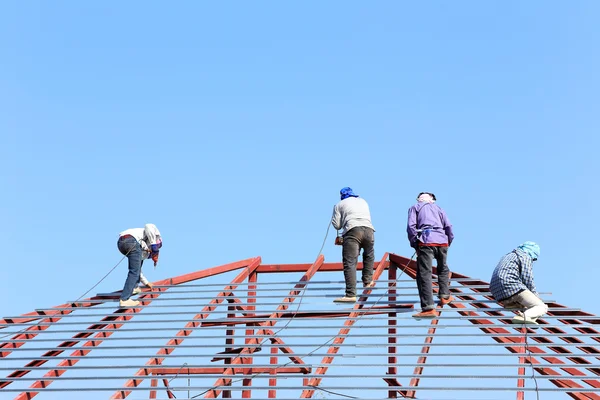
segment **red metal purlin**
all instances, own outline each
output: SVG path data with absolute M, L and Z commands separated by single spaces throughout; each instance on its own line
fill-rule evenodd
M 344 328 L 340 329 L 337 336 L 334 340 L 332 345 L 328 349 L 327 354 L 336 354 L 339 350 L 339 345 L 344 342 L 347 335 L 361 313 L 360 311 L 363 307 L 363 303 L 367 298 L 368 294 L 372 293 L 370 288 L 365 288 L 358 304 L 353 307 L 354 311 L 349 314 L 349 318 L 344 323 Z M 378 264 L 373 276 L 373 281 L 377 281 L 388 264 L 388 253 L 385 253 L 383 258 Z M 318 386 L 323 379 L 319 377 L 311 378 L 307 386 L 312 387 Z M 300 397 L 301 398 L 311 398 L 314 393 L 315 389 L 304 389 Z M 315 375 L 323 375 L 327 372 L 328 368 L 327 366 L 319 366 L 315 372 Z M 320 364 L 328 365 L 332 363 L 335 358 L 332 356 L 325 356 Z
M 255 307 L 257 292 L 257 288 L 256 284 L 258 280 L 258 272 L 254 272 L 250 274 L 248 279 L 247 302 L 247 307 L 248 311 L 247 316 L 255 316 L 256 305 Z M 251 339 L 254 335 L 254 330 L 252 324 L 246 324 L 245 339 L 245 344 L 247 345 L 251 343 Z M 251 389 L 246 389 L 242 391 L 242 398 L 251 398 Z M 244 379 L 242 383 L 244 387 L 249 387 L 252 383 L 252 379 Z M 253 364 L 253 360 L 252 356 L 251 356 L 244 359 L 244 363 L 251 365 Z
M 162 348 L 157 352 L 157 357 L 151 358 L 146 364 L 147 366 L 160 365 L 164 359 L 163 355 L 167 355 L 171 353 L 175 350 L 174 346 L 178 346 L 184 341 L 185 337 L 190 335 L 193 331 L 188 328 L 195 328 L 200 326 L 200 320 L 207 318 L 210 314 L 226 297 L 231 295 L 231 291 L 235 289 L 239 283 L 243 282 L 260 264 L 261 259 L 258 257 L 210 269 L 209 273 L 203 274 L 202 278 L 217 275 L 225 272 L 245 268 L 238 276 L 233 279 L 229 285 L 198 314 L 181 330 L 176 334 L 176 338 L 170 339 L 166 346 Z M 128 390 L 119 390 L 112 395 L 111 399 L 124 399 L 132 392 Z M 123 385 L 126 387 L 136 387 L 144 380 L 143 379 L 130 379 Z M 135 374 L 136 376 L 145 377 L 150 374 L 151 369 L 145 368 L 141 368 Z M 177 285 L 181 283 L 177 278 L 168 280 L 170 284 Z M 190 275 L 184 275 L 185 278 Z
M 301 292 L 301 290 L 306 286 L 306 282 L 316 273 L 323 264 L 324 257 L 320 255 L 315 262 L 305 273 L 298 284 L 290 292 L 287 298 L 282 302 L 271 316 L 270 318 L 279 318 L 282 312 L 286 310 Z M 226 384 L 232 380 L 229 378 L 219 378 L 213 386 L 213 389 L 209 390 L 205 397 L 206 398 L 216 398 L 220 393 L 222 391 L 217 388 Z M 254 352 L 255 348 L 246 347 L 241 351 L 240 355 L 232 360 L 232 364 L 239 364 L 241 360 L 240 356 L 250 354 Z M 259 324 L 259 326 L 264 327 L 264 326 L 273 327 L 278 321 L 270 319 Z M 260 342 L 257 338 L 253 338 L 250 342 L 254 345 L 260 344 Z M 233 369 L 229 368 L 224 375 L 230 375 L 233 373 Z

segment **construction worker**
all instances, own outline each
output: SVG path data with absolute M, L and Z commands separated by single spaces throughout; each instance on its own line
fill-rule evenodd
M 520 311 L 511 321 L 514 323 L 537 324 L 536 319 L 548 312 L 548 307 L 539 297 L 534 283 L 533 268 L 533 262 L 537 260 L 540 254 L 540 246 L 533 242 L 527 241 L 520 245 L 514 250 L 502 257 L 493 272 L 490 284 L 490 290 L 495 299 L 504 307 L 508 309 L 523 308 L 523 312 Z
M 363 258 L 362 281 L 364 287 L 372 287 L 374 256 L 374 228 L 371 222 L 370 210 L 366 201 L 355 194 L 350 187 L 345 187 L 340 190 L 341 201 L 335 205 L 331 222 L 334 228 L 339 231 L 341 228 L 343 267 L 346 287 L 345 296 L 334 300 L 336 302 L 345 302 L 350 303 L 356 301 L 356 266 L 361 247 L 363 251 Z
M 121 294 L 119 303 L 120 307 L 129 307 L 139 305 L 139 301 L 130 299 L 132 295 L 140 293 L 141 289 L 137 286 L 141 282 L 152 290 L 152 284 L 145 277 L 141 271 L 144 259 L 152 259 L 155 267 L 158 263 L 159 251 L 162 246 L 162 239 L 159 231 L 154 224 L 146 224 L 144 228 L 134 228 L 126 230 L 120 233 L 117 245 L 120 252 L 128 258 L 128 265 L 129 271 Z
M 454 238 L 452 226 L 444 210 L 435 204 L 436 198 L 433 193 L 421 192 L 417 198 L 417 203 L 408 210 L 407 232 L 410 245 L 415 249 L 417 256 L 417 283 L 422 311 L 412 316 L 416 318 L 432 318 L 438 316 L 433 299 L 432 274 L 432 267 L 433 259 L 437 259 L 438 291 L 441 306 L 448 304 L 454 300 L 449 291 L 449 269 L 447 263 L 448 249 Z

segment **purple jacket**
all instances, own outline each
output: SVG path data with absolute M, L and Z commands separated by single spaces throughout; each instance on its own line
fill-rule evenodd
M 409 209 L 408 214 L 407 231 L 409 240 L 411 247 L 416 248 L 419 242 L 427 244 L 446 244 L 451 245 L 454 238 L 451 224 L 444 210 L 434 203 L 418 202 Z

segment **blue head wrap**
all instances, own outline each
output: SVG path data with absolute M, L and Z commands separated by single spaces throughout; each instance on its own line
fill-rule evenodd
M 340 190 L 341 201 L 349 197 L 359 197 L 358 195 L 354 194 L 354 193 L 350 187 L 345 187 Z
M 533 260 L 537 260 L 539 257 L 540 253 L 540 249 L 539 245 L 534 242 L 528 241 L 526 241 L 517 248 L 528 254 Z

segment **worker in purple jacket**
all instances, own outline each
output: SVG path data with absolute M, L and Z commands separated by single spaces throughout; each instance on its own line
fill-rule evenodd
M 449 291 L 449 269 L 447 265 L 448 248 L 451 244 L 454 238 L 452 227 L 444 210 L 435 204 L 436 198 L 433 193 L 423 192 L 417 196 L 417 203 L 410 208 L 408 214 L 407 231 L 410 244 L 415 250 L 417 255 L 417 283 L 422 311 L 412 316 L 416 318 L 432 318 L 438 316 L 433 299 L 432 276 L 432 267 L 433 259 L 437 259 L 437 268 L 440 304 L 445 305 L 454 300 Z

